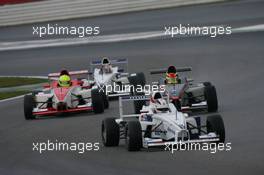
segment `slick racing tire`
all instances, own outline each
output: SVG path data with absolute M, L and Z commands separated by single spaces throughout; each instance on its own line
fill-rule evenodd
M 143 72 L 141 72 L 139 73 L 131 74 L 128 78 L 129 83 L 132 85 L 136 86 L 138 85 L 145 86 L 146 82 L 145 76 Z
M 93 110 L 95 114 L 103 113 L 104 111 L 104 102 L 102 94 L 100 93 L 98 89 L 93 89 L 91 93 L 92 101 Z
M 118 146 L 119 144 L 120 136 L 120 132 L 119 125 L 116 123 L 115 118 L 107 118 L 102 121 L 101 130 L 102 141 L 105 147 L 106 146 L 108 147 L 113 146 Z
M 24 115 L 26 120 L 30 120 L 35 119 L 35 116 L 33 114 L 33 109 L 35 105 L 35 104 L 34 100 L 33 95 L 25 95 L 24 98 Z
M 134 86 L 134 89 L 139 85 L 143 87 L 144 86 L 145 86 L 146 81 L 144 73 L 140 72 L 140 73 L 133 74 L 132 73 L 130 77 L 128 77 L 129 83 Z M 143 105 L 145 105 L 146 102 L 141 100 L 137 100 L 135 101 L 134 102 L 134 110 L 136 114 L 139 114 L 141 109 L 142 109 Z M 131 90 L 131 95 L 145 95 L 144 92 L 138 92 Z
M 108 109 L 109 107 L 109 99 L 107 95 L 105 94 L 103 94 L 104 105 L 105 109 Z
M 104 103 L 104 108 L 107 109 L 109 108 L 109 99 L 105 92 L 102 92 L 102 95 Z
M 144 105 L 146 105 L 146 101 L 144 100 L 135 100 L 134 103 L 134 110 L 135 114 L 140 114 L 140 112 Z M 142 96 L 140 95 L 144 96 L 146 94 L 142 93 L 138 93 L 135 95 Z
M 216 90 L 214 86 L 205 86 L 204 89 L 204 96 L 207 103 L 208 111 L 209 112 L 217 112 L 218 108 L 218 102 Z
M 211 115 L 213 116 L 208 116 L 207 118 L 206 125 L 207 129 L 207 133 L 214 132 L 218 135 L 220 140 L 216 143 L 224 143 L 225 141 L 225 129 L 223 120 L 221 116 L 219 115 Z
M 142 132 L 141 125 L 139 121 L 129 121 L 126 126 L 126 146 L 128 151 L 139 151 L 141 149 L 142 145 Z

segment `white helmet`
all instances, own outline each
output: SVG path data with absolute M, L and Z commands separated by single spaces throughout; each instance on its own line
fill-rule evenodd
M 161 93 L 159 92 L 154 92 L 152 95 L 151 100 L 150 98 L 150 103 L 154 108 L 157 112 L 165 112 L 169 110 L 169 106 L 166 100 L 163 98 Z

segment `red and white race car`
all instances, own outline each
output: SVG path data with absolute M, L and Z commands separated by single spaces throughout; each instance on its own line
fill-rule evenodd
M 93 86 L 92 82 L 87 79 L 89 72 L 85 70 L 83 71 L 78 71 L 68 72 L 64 70 L 59 73 L 55 73 L 49 74 L 50 83 L 44 86 L 43 90 L 39 92 L 33 92 L 32 94 L 24 96 L 24 110 L 25 120 L 34 119 L 38 116 L 54 116 L 59 114 L 66 113 L 86 111 L 92 111 L 95 113 L 104 113 L 104 102 L 103 95 L 96 86 Z M 70 87 L 60 87 L 57 80 L 60 75 L 67 73 L 71 78 L 71 83 Z

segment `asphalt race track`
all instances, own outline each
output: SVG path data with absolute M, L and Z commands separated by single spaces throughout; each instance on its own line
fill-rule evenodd
M 204 151 L 179 151 L 173 154 L 159 150 L 144 150 L 140 152 L 127 152 L 122 142 L 120 147 L 106 148 L 101 144 L 100 125 L 103 118 L 118 116 L 118 108 L 117 101 L 112 101 L 109 109 L 104 114 L 98 115 L 86 113 L 63 117 L 30 121 L 25 121 L 23 114 L 23 100 L 19 99 L 0 103 L 1 118 L 0 127 L 0 175 L 35 175 L 62 174 L 66 175 L 81 174 L 119 175 L 174 174 L 243 174 L 264 174 L 264 153 L 263 120 L 263 99 L 264 51 L 263 47 L 264 39 L 264 32 L 251 32 L 213 38 L 207 37 L 191 37 L 172 39 L 152 39 L 127 42 L 53 48 L 37 49 L 18 51 L 1 52 L 0 75 L 45 75 L 50 72 L 54 72 L 64 68 L 72 70 L 87 69 L 91 58 L 98 58 L 104 56 L 129 59 L 129 72 L 139 72 L 143 70 L 149 80 L 148 69 L 165 67 L 169 65 L 184 66 L 193 66 L 192 77 L 198 81 L 211 81 L 217 88 L 220 108 L 219 112 L 224 119 L 226 130 L 226 142 L 232 142 L 232 150 L 227 152 L 218 152 L 214 154 Z M 222 23 L 237 26 L 259 24 L 264 21 L 264 1 L 236 1 L 228 3 L 214 4 L 190 7 L 185 7 L 136 13 L 132 13 L 99 18 L 103 25 L 110 26 L 109 20 L 113 19 L 117 25 L 119 17 L 120 20 L 119 26 L 123 26 L 122 30 L 112 27 L 110 33 L 119 33 L 124 30 L 140 30 L 141 23 L 143 31 L 153 30 L 158 28 L 163 29 L 163 24 L 171 22 L 175 24 L 185 21 L 186 23 L 205 24 Z M 41 154 L 32 151 L 32 142 L 44 142 L 55 139 L 65 142 L 100 142 L 100 150 L 82 153 L 64 151 L 58 152 L 45 152 Z M 16 27 L 23 39 L 33 39 L 27 36 L 27 26 Z M 1 32 L 7 32 L 7 29 L 0 29 L 2 40 L 7 40 L 7 35 Z M 89 23 L 90 19 L 81 19 L 76 21 L 76 24 Z M 134 21 L 133 25 L 124 21 L 125 17 Z M 234 9 L 228 8 L 225 14 L 224 8 L 230 6 Z M 142 24 L 149 20 L 150 26 Z M 16 31 L 15 27 L 9 30 Z

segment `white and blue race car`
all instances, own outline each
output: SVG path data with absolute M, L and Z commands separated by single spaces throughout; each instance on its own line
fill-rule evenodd
M 223 143 L 225 140 L 225 129 L 223 121 L 220 115 L 213 115 L 207 117 L 206 125 L 202 125 L 200 117 L 196 116 L 190 116 L 186 113 L 178 111 L 174 104 L 170 103 L 169 96 L 165 97 L 159 92 L 155 92 L 150 98 L 146 96 L 123 96 L 119 98 L 120 118 L 107 118 L 102 121 L 102 128 L 101 126 L 103 144 L 108 147 L 113 146 L 118 146 L 120 139 L 124 139 L 127 147 L 128 151 L 138 151 L 142 148 L 147 148 L 161 146 L 174 145 L 180 143 L 202 143 L 206 142 Z M 123 102 L 128 101 L 149 101 L 149 104 L 142 107 L 139 114 L 124 114 L 123 107 Z

